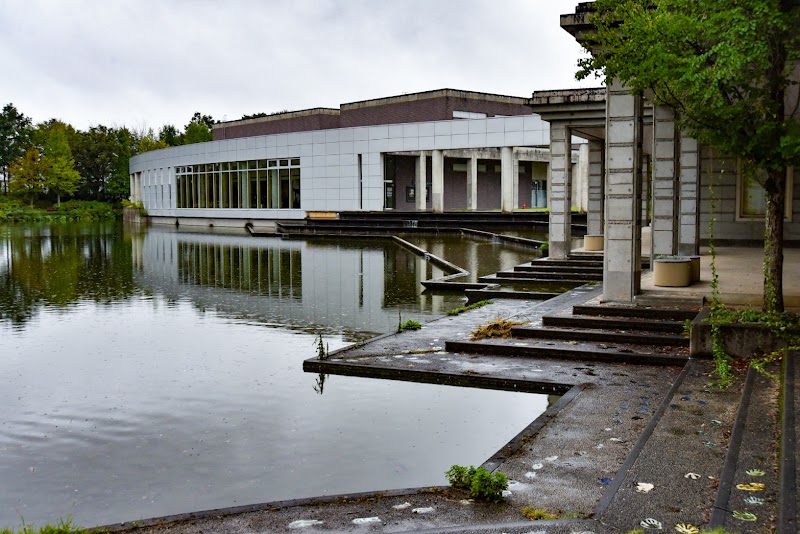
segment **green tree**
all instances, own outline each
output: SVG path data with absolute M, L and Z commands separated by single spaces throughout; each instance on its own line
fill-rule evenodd
M 123 150 L 120 144 L 119 139 L 115 130 L 102 125 L 90 127 L 88 131 L 80 133 L 78 141 L 73 149 L 75 161 L 75 166 L 80 175 L 84 178 L 81 189 L 82 196 L 99 200 L 107 198 L 107 186 L 118 167 L 118 159 Z
M 164 125 L 159 131 L 158 138 L 159 142 L 163 142 L 165 144 L 170 147 L 174 146 L 178 146 L 182 144 L 181 134 L 174 125 Z
M 158 138 L 155 134 L 151 127 L 149 130 L 138 136 L 136 151 L 136 153 L 142 153 L 169 147 L 169 145 L 159 137 Z
M 0 117 L 0 172 L 2 180 L 2 187 L 7 194 L 9 190 L 9 166 L 21 157 L 30 146 L 30 139 L 32 130 L 31 119 L 26 117 L 15 108 L 10 102 L 3 107 Z
M 44 191 L 45 178 L 49 170 L 49 162 L 46 158 L 42 156 L 38 148 L 31 148 L 26 151 L 23 156 L 10 165 L 9 170 L 10 177 L 9 184 L 10 191 L 14 193 L 19 193 L 28 197 L 31 207 L 37 195 Z
M 698 141 L 740 159 L 764 188 L 767 202 L 765 236 L 764 290 L 765 311 L 783 311 L 783 236 L 787 167 L 800 164 L 800 132 L 797 84 L 800 73 L 800 4 L 792 0 L 704 0 L 597 0 L 594 4 L 596 12 L 590 19 L 595 28 L 584 43 L 593 56 L 580 61 L 579 79 L 594 73 L 603 74 L 608 79 L 618 79 L 636 93 L 644 93 L 656 104 L 667 105 L 676 111 L 679 128 Z
M 50 132 L 44 144 L 44 153 L 49 163 L 44 183 L 47 190 L 56 194 L 59 207 L 62 195 L 73 195 L 81 184 L 81 176 L 75 168 L 75 163 L 68 140 L 65 126 L 61 123 L 57 123 L 50 128 Z
M 182 144 L 190 144 L 210 141 L 213 139 L 212 130 L 214 122 L 212 117 L 208 115 L 203 115 L 199 112 L 195 112 L 190 122 L 185 126 L 183 135 Z

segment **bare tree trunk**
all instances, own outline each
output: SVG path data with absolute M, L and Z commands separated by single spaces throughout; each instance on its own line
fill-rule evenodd
M 783 285 L 783 238 L 785 207 L 785 169 L 782 170 L 771 170 L 764 186 L 766 193 L 767 205 L 764 252 L 764 300 L 763 311 L 768 312 L 784 312 Z

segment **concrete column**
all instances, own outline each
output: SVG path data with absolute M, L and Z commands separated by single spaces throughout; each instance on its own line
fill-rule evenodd
M 606 222 L 604 268 L 604 299 L 608 301 L 631 302 L 640 289 L 641 275 L 641 217 L 642 127 L 643 103 L 641 95 L 632 95 L 615 79 L 607 90 L 606 133 L 607 174 L 606 183 Z
M 649 225 L 649 215 L 648 211 L 649 203 L 651 178 L 650 175 L 650 156 L 646 154 L 642 154 L 642 179 L 641 202 L 641 224 L 643 227 Z
M 134 202 L 134 190 L 135 178 L 135 174 L 130 174 L 129 178 L 130 182 L 130 192 L 129 199 Z
M 427 174 L 427 155 L 422 151 L 415 159 L 415 196 L 416 209 L 420 211 L 426 210 L 426 196 Z
M 443 191 L 444 183 L 444 158 L 442 150 L 432 150 L 432 186 L 431 193 L 432 211 L 438 213 L 443 212 L 444 195 Z
M 551 122 L 550 131 L 550 178 L 549 182 L 550 204 L 549 231 L 549 256 L 554 259 L 565 259 L 571 251 L 571 203 L 572 173 L 571 154 L 572 150 L 571 135 L 568 127 L 562 123 Z
M 589 153 L 588 158 L 589 163 L 588 178 L 587 233 L 591 235 L 600 235 L 604 234 L 604 200 L 603 195 L 605 178 L 604 147 L 602 142 L 598 141 L 589 141 L 588 146 Z
M 467 210 L 477 210 L 477 204 L 478 189 L 477 185 L 478 165 L 478 159 L 474 154 L 467 163 Z
M 673 255 L 678 253 L 678 193 L 677 189 L 680 149 L 679 137 L 676 130 L 674 113 L 670 108 L 663 106 L 654 106 L 653 111 L 653 203 L 652 226 L 652 246 L 654 255 Z
M 696 140 L 686 137 L 682 137 L 680 143 L 680 159 L 679 200 L 680 206 L 679 241 L 678 252 L 682 255 L 699 255 L 699 230 L 698 197 L 699 171 L 700 157 L 698 144 Z
M 514 182 L 515 184 L 514 176 L 513 151 L 511 147 L 501 147 L 501 212 L 511 212 L 514 208 Z
M 589 147 L 588 143 L 583 143 L 578 146 L 578 161 L 574 168 L 573 179 L 573 206 L 577 207 L 579 211 L 588 211 L 588 192 L 589 170 Z

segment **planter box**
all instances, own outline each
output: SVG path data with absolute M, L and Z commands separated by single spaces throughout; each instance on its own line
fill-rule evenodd
M 684 287 L 692 284 L 692 261 L 688 258 L 681 258 L 679 259 L 656 259 L 654 263 L 654 285 L 660 287 Z
M 139 208 L 127 207 L 123 207 L 123 222 L 127 223 L 136 224 L 148 223 L 148 218 L 142 216 Z
M 763 325 L 755 324 L 737 324 L 720 325 L 724 350 L 731 356 L 739 358 L 749 358 L 754 355 L 773 352 L 787 347 L 787 343 L 783 340 L 778 338 Z M 705 307 L 692 322 L 690 340 L 690 357 L 709 358 L 713 357 L 711 327 L 707 320 L 710 315 L 710 307 Z
M 604 235 L 584 235 L 584 250 L 589 251 L 604 251 Z
M 338 219 L 338 213 L 329 211 L 307 211 L 305 216 L 309 219 Z

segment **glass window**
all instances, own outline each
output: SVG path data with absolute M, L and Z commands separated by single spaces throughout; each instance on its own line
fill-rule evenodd
M 259 197 L 258 192 L 258 178 L 257 171 L 253 170 L 248 171 L 249 181 L 249 197 L 250 201 L 249 206 L 251 208 L 255 208 L 259 207 L 258 204 Z
M 279 173 L 280 177 L 280 208 L 290 208 L 290 176 L 289 169 L 280 169 Z
M 270 208 L 274 209 L 278 209 L 280 206 L 280 185 L 278 173 L 278 169 L 274 169 L 269 171 L 270 199 Z
M 267 168 L 267 160 L 258 160 L 258 167 L 259 169 L 263 169 Z
M 737 178 L 737 194 L 738 200 L 737 205 L 738 209 L 737 218 L 742 219 L 763 219 L 766 215 L 767 205 L 765 192 L 761 184 L 766 177 L 766 171 L 762 169 L 748 170 L 744 164 L 740 163 Z M 792 215 L 793 181 L 793 168 L 788 168 L 786 173 L 785 196 L 785 219 L 790 220 Z
M 291 159 L 291 165 L 294 166 L 299 166 L 300 164 L 300 159 L 298 158 L 294 159 Z
M 277 160 L 269 160 L 268 165 L 268 167 L 277 167 Z
M 230 208 L 230 173 L 224 170 L 221 174 L 221 208 Z
M 230 172 L 230 208 L 239 208 L 239 197 L 240 193 L 239 178 L 239 172 Z
M 294 168 L 290 170 L 291 194 L 290 204 L 288 207 L 296 209 L 300 209 L 300 203 L 301 199 L 300 194 L 300 168 Z
M 289 160 L 287 159 L 281 159 L 280 161 L 279 159 L 279 164 L 281 167 L 285 167 L 289 165 Z
M 259 201 L 258 208 L 269 208 L 269 194 L 268 179 L 267 177 L 268 175 L 266 170 L 258 170 L 258 191 Z

